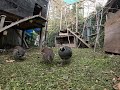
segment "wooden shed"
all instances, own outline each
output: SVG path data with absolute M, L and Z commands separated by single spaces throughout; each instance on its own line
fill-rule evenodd
M 107 19 L 105 25 L 105 33 L 104 44 L 104 48 L 105 52 L 113 53 L 120 54 L 120 1 L 118 0 L 111 0 L 113 1 L 109 0 L 108 1 L 108 3 L 105 7 L 104 11 L 107 12 Z
M 25 41 L 23 37 L 24 37 L 24 30 L 36 28 L 41 28 L 40 34 L 41 36 L 42 28 L 45 27 L 45 23 L 47 22 L 46 17 L 47 16 L 48 4 L 49 0 L 0 0 L 0 20 L 1 18 L 0 27 L 0 47 L 1 49 L 3 45 L 4 47 L 4 45 L 3 41 L 4 42 L 8 44 L 14 44 L 12 45 L 16 44 L 15 45 L 19 43 L 20 44 L 25 43 Z M 5 36 L 4 34 L 6 30 L 7 30 L 7 32 Z M 36 16 L 39 15 L 39 17 Z M 20 39 L 22 40 L 19 40 Z M 15 43 L 12 43 L 13 42 Z

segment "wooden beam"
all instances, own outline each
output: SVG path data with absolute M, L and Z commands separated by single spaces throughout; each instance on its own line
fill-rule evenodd
M 0 29 L 0 32 L 4 32 L 3 31 L 12 27 L 18 24 L 22 23 L 31 19 L 33 19 L 39 17 L 40 17 L 47 21 L 46 19 L 39 15 L 35 15 L 33 16 L 27 17 L 15 22 L 11 23 L 11 24 Z
M 89 48 L 91 48 L 89 44 L 88 44 L 81 38 L 68 28 L 66 29 L 77 38 L 82 42 Z

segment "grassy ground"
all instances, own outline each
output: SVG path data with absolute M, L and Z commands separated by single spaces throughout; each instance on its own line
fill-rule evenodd
M 42 60 L 40 55 L 39 54 L 39 50 L 37 49 L 33 49 L 29 50 L 26 56 L 26 60 L 21 62 L 6 63 L 5 60 L 6 58 L 7 60 L 8 55 L 1 55 L 0 58 L 0 90 L 106 90 L 112 90 L 112 80 L 115 76 L 115 74 L 119 76 L 120 74 L 120 56 L 114 56 L 108 55 L 101 53 L 94 53 L 92 50 L 88 49 L 73 49 L 73 55 L 71 59 L 71 63 L 68 65 L 62 67 L 56 64 L 56 62 L 61 60 L 58 55 L 57 53 L 57 49 L 54 49 L 54 50 L 56 54 L 54 61 L 55 62 L 51 65 L 47 65 L 41 62 Z

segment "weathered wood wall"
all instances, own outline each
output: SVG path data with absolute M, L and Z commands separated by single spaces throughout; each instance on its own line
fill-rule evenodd
M 104 48 L 106 52 L 108 52 L 120 54 L 120 9 L 118 12 L 114 13 L 109 13 L 108 15 L 108 19 L 105 24 L 105 33 L 104 44 Z
M 76 47 L 76 38 L 73 35 L 70 35 L 70 36 L 69 35 L 66 35 L 61 33 L 60 36 L 58 36 L 55 38 L 55 47 L 61 47 L 62 46 Z M 70 37 L 68 38 L 68 36 Z M 68 39 L 70 39 L 68 40 Z M 61 34 L 62 34 L 62 35 Z
M 8 12 L 19 16 L 22 17 L 32 16 L 34 11 L 35 4 L 37 4 L 41 6 L 42 8 L 42 16 L 45 17 L 46 17 L 47 12 L 48 0 L 0 0 L 0 10 Z
M 3 33 L 0 33 L 0 48 L 9 48 L 13 47 L 17 45 L 21 45 L 22 42 L 18 35 L 16 34 L 16 30 L 14 29 L 10 29 L 7 31 L 7 35 L 3 35 Z M 21 34 L 22 34 L 22 31 L 21 30 L 17 31 Z

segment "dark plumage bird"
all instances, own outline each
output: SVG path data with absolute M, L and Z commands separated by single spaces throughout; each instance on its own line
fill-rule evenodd
M 23 59 L 23 57 L 25 54 L 25 50 L 20 46 L 16 46 L 13 51 L 13 56 L 15 60 L 19 60 Z
M 70 59 L 72 55 L 72 51 L 70 47 L 66 46 L 65 46 L 61 48 L 60 48 L 58 52 L 58 53 L 60 57 L 63 61 L 63 63 L 67 63 L 70 62 Z
M 45 63 L 52 63 L 52 62 L 54 58 L 54 53 L 52 49 L 47 47 L 45 47 L 40 51 L 42 52 L 42 56 Z

